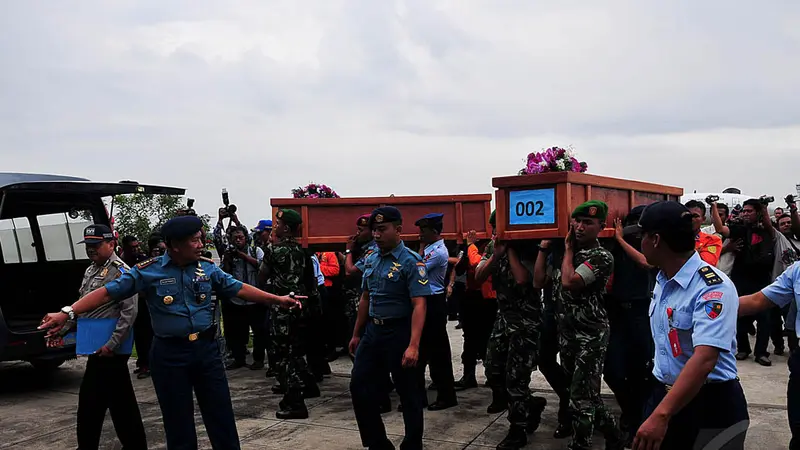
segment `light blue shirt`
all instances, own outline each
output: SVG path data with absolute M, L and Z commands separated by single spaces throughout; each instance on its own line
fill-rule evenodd
M 795 314 L 794 329 L 800 338 L 800 314 L 795 313 L 800 309 L 800 262 L 796 262 L 788 268 L 770 285 L 761 291 L 771 302 L 781 307 L 788 305 L 793 302 L 796 304 L 793 310 Z
M 711 346 L 720 350 L 719 357 L 716 365 L 708 377 L 708 381 L 717 382 L 732 380 L 738 377 L 735 356 L 737 346 L 736 333 L 738 310 L 738 294 L 733 283 L 725 274 L 704 262 L 696 252 L 672 279 L 667 279 L 663 272 L 659 272 L 649 310 L 651 330 L 655 346 L 655 353 L 653 374 L 662 384 L 673 385 L 697 346 Z M 675 357 L 669 341 L 670 324 L 668 308 L 673 310 L 672 327 L 677 330 L 682 355 Z
M 369 242 L 362 245 L 362 250 L 361 255 L 355 263 L 355 267 L 363 274 L 364 270 L 365 262 L 368 256 L 372 253 L 379 252 L 379 249 L 376 242 L 373 240 Z
M 311 257 L 314 273 L 317 280 L 318 286 L 324 284 L 325 280 L 324 274 L 321 271 L 319 259 L 316 255 L 312 255 Z
M 425 247 L 424 252 L 423 261 L 426 265 L 431 291 L 433 295 L 441 294 L 445 292 L 445 282 L 447 273 L 449 254 L 444 243 L 443 239 L 440 240 Z
M 425 266 L 419 254 L 412 251 L 401 242 L 394 250 L 384 254 L 379 251 L 370 254 L 366 259 L 362 287 L 369 295 L 369 310 L 370 316 L 380 319 L 394 319 L 410 317 L 412 310 L 411 298 L 430 296 L 431 292 Z
M 161 338 L 176 337 L 185 338 L 190 334 L 206 330 L 215 322 L 214 317 L 215 306 L 212 300 L 212 290 L 218 294 L 228 298 L 235 297 L 242 287 L 242 283 L 223 271 L 209 260 L 203 259 L 187 266 L 181 267 L 172 262 L 168 254 L 138 264 L 118 278 L 105 286 L 112 300 L 116 301 L 130 297 L 137 293 L 143 293 L 150 312 L 154 335 Z

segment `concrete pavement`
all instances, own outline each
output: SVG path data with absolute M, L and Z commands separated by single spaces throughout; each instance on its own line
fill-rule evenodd
M 351 364 L 348 358 L 341 358 L 332 365 L 334 375 L 321 384 L 322 397 L 308 401 L 311 418 L 299 421 L 279 421 L 274 416 L 280 397 L 270 393 L 272 382 L 264 379 L 264 372 L 242 369 L 229 373 L 230 387 L 243 449 L 361 449 L 348 389 Z M 82 375 L 83 361 L 70 362 L 49 376 L 41 376 L 25 363 L 0 364 L 0 449 L 76 449 L 75 428 L 77 397 Z M 748 399 L 751 421 L 747 443 L 747 449 L 787 449 L 790 436 L 785 406 L 787 377 L 786 357 L 773 356 L 773 367 L 765 368 L 750 360 L 739 363 L 740 375 Z M 487 387 L 459 393 L 460 406 L 443 412 L 425 412 L 425 444 L 428 449 L 469 449 L 494 448 L 503 438 L 507 430 L 505 415 L 488 415 L 485 411 L 492 395 Z M 565 449 L 567 442 L 551 438 L 556 425 L 557 398 L 539 373 L 535 373 L 531 387 L 549 400 L 541 428 L 530 438 L 529 449 Z M 165 448 L 163 427 L 157 400 L 150 380 L 138 380 L 133 378 L 151 450 Z M 387 430 L 396 446 L 402 440 L 403 426 L 401 413 L 394 412 L 384 415 Z M 101 449 L 120 449 L 109 416 L 105 424 Z M 449 328 L 452 346 L 455 350 L 454 367 L 460 372 L 461 334 L 450 321 Z M 198 410 L 196 417 L 200 448 L 210 448 Z M 619 413 L 610 391 L 604 386 L 604 400 Z M 602 449 L 602 436 L 596 435 L 595 448 Z M 483 374 L 479 372 L 479 382 L 484 382 Z

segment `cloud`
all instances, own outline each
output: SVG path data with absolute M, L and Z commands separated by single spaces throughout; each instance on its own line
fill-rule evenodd
M 712 0 L 707 2 L 608 1 L 600 3 L 454 0 L 339 0 L 214 2 L 207 0 L 162 2 L 129 0 L 117 2 L 9 2 L 0 21 L 0 134 L 4 170 L 62 173 L 100 179 L 129 179 L 188 187 L 200 210 L 215 211 L 221 187 L 226 186 L 250 223 L 269 213 L 269 198 L 287 196 L 293 186 L 312 181 L 326 182 L 347 196 L 491 192 L 491 177 L 516 173 L 528 152 L 552 145 L 573 145 L 594 173 L 682 186 L 689 190 L 715 190 L 735 184 L 747 192 L 783 195 L 793 189 L 799 160 L 800 92 L 795 86 L 800 76 L 800 6 L 789 0 L 773 2 L 770 8 Z

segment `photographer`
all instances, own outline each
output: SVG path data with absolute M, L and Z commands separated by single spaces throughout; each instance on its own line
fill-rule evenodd
M 734 283 L 740 296 L 751 295 L 771 284 L 773 267 L 775 262 L 775 232 L 768 211 L 768 205 L 774 198 L 762 197 L 758 199 L 750 199 L 744 202 L 740 216 L 742 222 L 724 225 L 719 215 L 716 203 L 712 203 L 711 212 L 716 231 L 731 242 L 725 247 L 736 255 L 730 277 Z M 767 349 L 770 337 L 769 311 L 764 311 L 755 316 L 743 317 L 739 319 L 737 330 L 738 352 L 735 358 L 740 361 L 747 359 L 752 351 L 747 330 L 752 328 L 753 320 L 757 322 L 755 353 L 755 361 L 764 366 L 772 366 Z
M 253 363 L 250 369 L 257 370 L 264 367 L 266 347 L 266 332 L 265 323 L 267 311 L 266 306 L 233 297 L 222 299 L 226 341 L 233 359 L 226 367 L 230 371 L 246 366 L 246 351 L 251 328 L 253 332 Z M 263 250 L 252 243 L 247 229 L 241 225 L 235 213 L 231 214 L 227 208 L 220 208 L 218 222 L 214 230 L 214 239 L 218 249 L 222 254 L 221 268 L 236 279 L 252 286 L 257 286 L 258 268 L 264 256 Z M 230 217 L 232 223 L 226 232 L 222 229 L 224 217 Z

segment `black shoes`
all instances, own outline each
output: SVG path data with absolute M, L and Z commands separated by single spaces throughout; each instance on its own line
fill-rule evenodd
M 553 435 L 555 439 L 565 439 L 570 437 L 573 433 L 572 423 L 559 423 Z
M 241 368 L 246 367 L 246 363 L 243 361 L 231 361 L 233 362 L 229 362 L 226 366 L 226 370 L 235 370 Z
M 308 411 L 304 404 L 297 404 L 295 405 L 284 405 L 280 410 L 276 412 L 276 418 L 282 420 L 298 420 L 307 419 L 309 416 Z
M 517 425 L 511 425 L 509 432 L 505 439 L 495 448 L 498 450 L 517 450 L 523 448 L 527 443 L 527 434 L 525 428 Z
M 428 406 L 427 410 L 432 412 L 445 410 L 454 407 L 458 405 L 457 399 L 453 398 L 453 399 L 445 401 L 438 400 Z
M 475 376 L 475 372 L 474 368 L 470 369 L 465 369 L 465 372 L 461 379 L 455 382 L 455 387 L 457 391 L 460 391 L 473 388 L 477 388 L 478 384 Z
M 770 367 L 772 364 L 771 360 L 766 356 L 760 356 L 755 359 L 757 363 L 761 365 L 766 367 Z
M 487 414 L 497 414 L 507 410 L 508 406 L 508 397 L 506 392 L 504 388 L 492 387 L 492 402 L 487 409 Z
M 262 361 L 254 361 L 253 364 L 250 365 L 250 369 L 253 370 L 260 370 L 264 368 L 265 366 L 264 362 Z
M 531 404 L 530 413 L 527 422 L 526 430 L 528 434 L 534 433 L 539 427 L 541 423 L 541 418 L 547 404 L 547 400 L 542 397 L 531 397 Z

